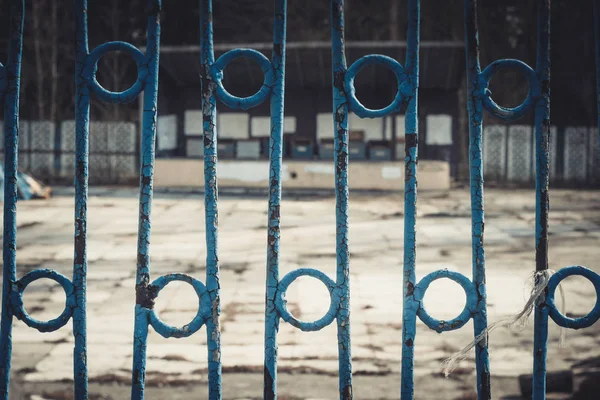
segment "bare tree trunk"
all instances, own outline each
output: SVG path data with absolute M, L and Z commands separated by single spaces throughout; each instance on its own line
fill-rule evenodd
M 391 0 L 390 11 L 389 32 L 390 36 L 390 40 L 394 41 L 399 40 L 399 0 Z
M 43 13 L 42 7 L 44 2 L 41 0 L 37 0 L 33 2 L 32 10 L 33 32 L 34 51 L 35 55 L 37 100 L 36 98 L 38 113 L 38 117 L 41 121 L 45 119 L 44 88 L 44 73 L 42 55 L 42 37 L 44 33 L 41 28 L 41 20 Z
M 457 92 L 458 114 L 458 133 L 457 142 L 459 149 L 459 155 L 457 175 L 457 180 L 464 181 L 469 179 L 469 153 L 468 149 L 469 145 L 469 134 L 468 113 L 466 105 L 466 77 L 464 74 Z
M 344 16 L 346 27 L 346 29 L 349 24 L 349 22 L 351 17 L 350 13 L 351 5 L 350 6 L 351 0 L 345 0 L 344 3 Z
M 56 122 L 58 117 L 57 113 L 58 107 L 58 83 L 59 79 L 58 66 L 58 45 L 59 37 L 58 14 L 58 0 L 52 0 L 51 3 L 51 66 L 51 82 L 50 111 L 50 120 Z

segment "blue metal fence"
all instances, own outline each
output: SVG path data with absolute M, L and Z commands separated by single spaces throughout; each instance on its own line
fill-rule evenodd
M 146 351 L 149 325 L 163 337 L 188 337 L 206 325 L 210 399 L 221 399 L 220 295 L 218 245 L 218 216 L 216 99 L 234 109 L 248 109 L 270 99 L 271 109 L 270 166 L 267 241 L 264 374 L 264 399 L 277 399 L 277 337 L 280 319 L 303 331 L 317 331 L 336 321 L 339 357 L 339 398 L 352 399 L 352 384 L 348 225 L 348 111 L 364 118 L 378 118 L 404 110 L 406 117 L 404 228 L 403 338 L 401 384 L 401 399 L 414 398 L 414 351 L 417 317 L 431 329 L 441 332 L 459 329 L 473 318 L 478 399 L 491 399 L 485 279 L 482 137 L 482 119 L 484 110 L 503 120 L 516 120 L 532 109 L 535 113 L 536 173 L 536 285 L 543 290 L 535 305 L 534 375 L 533 400 L 545 399 L 547 338 L 549 317 L 561 326 L 576 329 L 590 326 L 600 318 L 600 298 L 589 315 L 574 319 L 562 315 L 555 306 L 554 296 L 558 283 L 567 276 L 582 275 L 591 281 L 600 295 L 600 275 L 580 266 L 566 267 L 553 274 L 548 269 L 548 218 L 550 70 L 550 0 L 538 0 L 538 46 L 536 70 L 517 60 L 500 60 L 480 69 L 476 0 L 465 0 L 464 6 L 469 125 L 470 180 L 472 220 L 472 278 L 446 270 L 435 271 L 416 282 L 416 229 L 418 130 L 419 0 L 408 0 L 407 58 L 404 66 L 385 55 L 366 55 L 347 67 L 344 48 L 344 0 L 331 0 L 332 77 L 336 208 L 337 266 L 335 279 L 315 269 L 301 268 L 279 277 L 283 123 L 284 107 L 287 0 L 275 0 L 272 60 L 252 49 L 234 49 L 214 59 L 212 0 L 201 0 L 201 71 L 204 154 L 206 234 L 207 255 L 205 284 L 189 275 L 173 273 L 151 280 L 149 252 L 156 130 L 161 0 L 147 0 L 147 44 L 145 53 L 125 42 L 107 42 L 89 52 L 87 29 L 87 0 L 75 0 L 76 32 L 76 126 L 74 263 L 72 280 L 50 269 L 34 270 L 17 280 L 16 255 L 16 219 L 20 68 L 22 51 L 24 0 L 11 0 L 9 56 L 6 66 L 0 66 L 0 93 L 5 109 L 5 177 L 2 312 L 0 339 L 0 398 L 8 399 L 12 345 L 11 332 L 13 317 L 42 332 L 58 330 L 72 319 L 74 337 L 74 387 L 76 399 L 87 399 L 86 273 L 89 130 L 90 95 L 103 101 L 121 103 L 132 101 L 144 91 L 140 172 L 140 196 L 132 386 L 132 399 L 144 399 Z M 285 295 L 290 284 L 301 275 L 318 279 L 328 288 L 332 303 L 323 318 L 312 322 L 297 320 L 287 309 Z M 188 282 L 200 298 L 198 311 L 191 323 L 182 327 L 169 326 L 159 319 L 152 307 L 160 291 L 171 281 Z M 397 93 L 392 103 L 383 109 L 369 110 L 355 96 L 354 79 L 365 66 L 377 64 L 391 68 L 397 79 Z M 66 308 L 60 316 L 52 321 L 37 321 L 26 313 L 21 295 L 28 284 L 43 277 L 60 283 L 66 294 Z M 434 319 L 423 307 L 423 298 L 431 282 L 445 277 L 463 286 L 467 300 L 464 310 L 455 318 L 447 321 Z M 138 78 L 131 88 L 118 93 L 105 90 L 95 78 L 99 58 L 111 51 L 122 51 L 132 56 L 138 67 Z M 223 69 L 237 56 L 255 60 L 264 71 L 264 83 L 257 93 L 244 99 L 232 95 L 223 87 Z M 500 107 L 492 99 L 487 85 L 496 71 L 503 68 L 518 69 L 529 81 L 529 94 L 522 104 L 514 108 Z M 595 23 L 598 87 L 598 107 L 600 116 L 600 0 L 595 0 Z

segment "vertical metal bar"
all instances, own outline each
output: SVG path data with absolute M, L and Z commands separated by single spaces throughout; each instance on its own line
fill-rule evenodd
M 541 96 L 536 103 L 535 114 L 536 160 L 536 271 L 542 271 L 548 269 L 548 221 L 549 201 L 548 197 L 549 175 L 549 143 L 550 121 L 550 0 L 538 0 L 538 43 L 536 67 L 536 72 L 541 90 Z
M 283 146 L 284 104 L 285 82 L 286 30 L 287 10 L 287 0 L 275 0 L 274 30 L 272 60 L 273 71 L 275 80 L 271 95 L 271 114 L 270 157 L 268 219 L 266 291 L 265 328 L 264 379 L 263 399 L 275 399 L 277 395 L 277 334 L 279 327 L 279 316 L 276 309 L 275 300 L 279 278 L 280 215 L 282 158 Z
M 147 339 L 149 319 L 148 288 L 150 281 L 150 254 L 149 250 L 151 231 L 151 214 L 153 189 L 157 110 L 159 45 L 160 41 L 160 22 L 161 0 L 148 0 L 147 7 L 147 32 L 146 59 L 148 72 L 144 85 L 143 112 L 141 148 L 139 210 L 137 256 L 135 321 L 134 330 L 134 348 L 132 378 L 132 399 L 144 399 Z
M 544 301 L 540 301 L 540 304 L 536 305 L 534 316 L 534 361 L 533 376 L 532 399 L 535 400 L 546 400 L 546 360 L 547 350 L 548 328 L 548 315 L 549 311 Z
M 2 298 L 2 313 L 0 325 L 0 397 L 8 400 L 12 347 L 12 326 L 13 314 L 10 304 L 11 284 L 16 281 L 16 251 L 17 247 L 16 238 L 17 227 L 16 214 L 17 191 L 18 143 L 19 119 L 19 101 L 23 32 L 24 8 L 24 0 L 11 0 L 10 5 L 10 33 L 7 66 L 3 67 L 5 75 L 5 85 L 3 86 L 4 114 L 4 215 L 3 238 L 3 275 Z
M 338 338 L 339 382 L 340 399 L 352 399 L 352 376 L 351 353 L 350 320 L 350 290 L 349 281 L 350 277 L 349 264 L 348 229 L 348 199 L 349 195 L 348 180 L 348 105 L 344 85 L 344 78 L 347 68 L 345 54 L 344 21 L 344 0 L 331 0 L 331 30 L 332 52 L 333 111 L 335 182 L 336 204 L 336 243 L 337 265 L 336 283 L 341 293 L 340 307 L 337 318 Z
M 132 381 L 131 398 L 132 400 L 143 399 L 145 394 L 145 389 L 146 351 L 147 347 L 146 344 L 149 326 L 148 321 L 148 310 L 139 304 L 136 304 L 135 309 L 134 342 Z
M 420 0 L 410 0 L 408 6 L 408 24 L 406 65 L 407 77 L 414 85 L 413 96 L 408 105 L 405 115 L 405 165 L 404 230 L 403 291 L 404 300 L 403 307 L 403 325 L 401 391 L 401 400 L 412 400 L 414 396 L 414 345 L 416 334 L 416 321 L 419 304 L 414 297 L 414 289 L 416 285 L 416 226 L 417 192 L 418 135 L 418 93 L 419 71 L 420 15 Z
M 537 100 L 535 110 L 536 165 L 536 272 L 545 272 L 548 268 L 548 223 L 549 201 L 548 189 L 549 185 L 549 145 L 550 123 L 550 0 L 538 0 L 538 42 L 536 66 L 536 73 L 542 94 Z M 533 400 L 542 400 L 546 398 L 546 362 L 548 327 L 548 312 L 544 295 L 536 305 L 534 316 L 534 355 Z M 542 278 L 541 274 L 536 274 L 536 284 Z
M 483 167 L 482 162 L 482 131 L 483 91 L 479 77 L 480 73 L 477 12 L 477 0 L 465 0 L 464 4 L 467 77 L 467 105 L 469 116 L 469 155 L 471 200 L 473 281 L 477 294 L 477 313 L 473 316 L 475 337 L 479 336 L 487 326 L 486 294 L 485 281 L 484 225 Z M 487 344 L 488 340 L 487 336 L 475 345 L 476 360 L 478 400 L 491 399 L 489 357 Z
M 221 398 L 221 347 L 219 323 L 220 307 L 220 296 L 218 254 L 218 213 L 217 158 L 216 99 L 214 93 L 216 85 L 209 70 L 214 62 L 212 15 L 212 0 L 201 1 L 200 21 L 201 25 L 201 79 L 204 145 L 205 212 L 206 240 L 207 255 L 206 260 L 206 285 L 211 301 L 211 318 L 206 321 L 208 350 L 209 376 L 209 396 L 211 400 Z
M 88 170 L 90 94 L 84 74 L 85 63 L 89 52 L 88 45 L 87 18 L 87 0 L 77 0 L 75 9 L 76 27 L 76 138 L 75 193 L 75 226 L 74 249 L 73 283 L 76 301 L 76 306 L 73 312 L 73 333 L 75 338 L 74 357 L 74 386 L 76 399 L 86 399 L 88 392 L 86 312 L 87 241 Z

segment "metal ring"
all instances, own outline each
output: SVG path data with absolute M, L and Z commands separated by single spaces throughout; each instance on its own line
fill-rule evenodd
M 199 303 L 197 313 L 191 322 L 180 328 L 169 325 L 163 322 L 157 315 L 154 309 L 149 310 L 149 315 L 150 323 L 156 332 L 165 338 L 174 337 L 178 338 L 187 337 L 198 331 L 204 324 L 206 319 L 210 317 L 211 313 L 211 302 L 204 284 L 198 280 L 188 275 L 180 273 L 174 273 L 158 277 L 152 284 L 156 289 L 156 296 L 169 283 L 175 281 L 185 282 L 191 285 L 198 296 Z
M 87 56 L 84 71 L 85 76 L 88 80 L 89 89 L 100 99 L 107 102 L 118 103 L 128 103 L 134 100 L 144 89 L 144 81 L 148 74 L 147 68 L 144 66 L 145 56 L 138 48 L 126 42 L 118 41 L 103 43 L 96 48 Z M 138 70 L 138 75 L 135 83 L 129 88 L 120 92 L 113 92 L 108 90 L 101 86 L 96 77 L 99 59 L 106 54 L 113 51 L 122 51 L 130 55 L 135 62 Z
M 417 314 L 421 321 L 431 329 L 440 333 L 444 331 L 449 331 L 458 329 L 465 325 L 470 319 L 472 315 L 476 311 L 477 297 L 475 287 L 469 278 L 460 273 L 444 269 L 435 271 L 425 276 L 416 286 L 414 290 L 414 298 L 419 304 Z M 465 292 L 466 298 L 465 306 L 462 312 L 456 317 L 448 321 L 435 319 L 428 314 L 423 303 L 423 299 L 430 284 L 434 281 L 443 278 L 447 278 L 459 284 Z
M 269 59 L 259 52 L 252 49 L 240 49 L 231 50 L 221 55 L 211 67 L 210 72 L 213 79 L 217 83 L 216 93 L 219 98 L 224 104 L 233 109 L 239 109 L 246 110 L 256 106 L 265 101 L 270 94 L 275 81 L 272 65 Z M 229 62 L 238 57 L 244 57 L 256 61 L 262 69 L 264 76 L 263 86 L 253 95 L 246 97 L 238 97 L 230 94 L 223 86 L 223 72 Z
M 403 66 L 393 58 L 384 55 L 375 54 L 362 57 L 355 61 L 346 72 L 344 78 L 344 87 L 348 101 L 349 106 L 351 111 L 361 118 L 372 118 L 383 117 L 395 112 L 400 111 L 403 104 L 412 94 L 413 90 L 408 80 Z M 361 104 L 356 97 L 354 82 L 355 77 L 362 69 L 369 65 L 382 65 L 388 67 L 396 76 L 398 88 L 395 98 L 387 107 L 380 109 L 370 109 Z
M 550 279 L 548 283 L 548 292 L 546 298 L 546 303 L 548 307 L 549 314 L 556 324 L 562 327 L 576 329 L 586 328 L 594 324 L 600 317 L 600 275 L 582 266 L 570 266 L 561 269 L 554 274 Z M 585 316 L 578 318 L 570 318 L 565 316 L 557 309 L 554 298 L 556 289 L 561 281 L 567 277 L 577 275 L 585 277 L 594 285 L 596 292 L 596 303 L 593 309 Z
M 327 275 L 320 271 L 308 268 L 302 268 L 293 271 L 285 275 L 278 284 L 278 294 L 275 300 L 276 307 L 282 319 L 287 322 L 303 331 L 317 331 L 331 324 L 335 319 L 338 312 L 340 301 L 340 295 L 337 287 L 334 281 L 330 279 Z M 331 300 L 329 309 L 323 317 L 313 322 L 305 322 L 298 319 L 291 314 L 287 309 L 285 295 L 290 284 L 300 276 L 309 276 L 320 280 L 327 288 L 330 294 Z
M 480 84 L 484 91 L 483 102 L 484 108 L 494 116 L 505 121 L 512 121 L 521 117 L 531 108 L 534 103 L 534 99 L 540 96 L 541 92 L 540 86 L 535 71 L 525 63 L 519 60 L 513 59 L 502 59 L 494 62 L 487 66 L 480 74 Z M 529 83 L 528 93 L 523 103 L 516 107 L 512 108 L 499 106 L 491 97 L 491 93 L 488 89 L 489 83 L 492 77 L 498 70 L 503 68 L 514 69 L 523 72 Z
M 28 326 L 36 329 L 41 332 L 52 332 L 57 330 L 64 326 L 71 318 L 76 301 L 75 299 L 72 282 L 65 276 L 52 269 L 37 269 L 28 273 L 12 285 L 11 301 L 14 314 L 18 319 L 23 321 Z M 28 314 L 24 306 L 23 297 L 23 292 L 29 284 L 41 278 L 45 278 L 50 279 L 58 283 L 63 289 L 66 296 L 65 307 L 63 311 L 57 318 L 47 321 L 40 321 L 33 318 Z

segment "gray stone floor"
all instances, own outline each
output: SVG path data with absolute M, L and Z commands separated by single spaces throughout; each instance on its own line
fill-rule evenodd
M 403 221 L 402 194 L 352 194 L 350 212 L 352 348 L 355 377 L 354 394 L 357 399 L 398 399 L 401 344 Z M 137 193 L 135 189 L 93 188 L 89 206 L 88 352 L 92 399 L 127 398 L 132 352 L 137 213 Z M 266 196 L 222 195 L 219 203 L 222 304 L 222 347 L 224 399 L 262 398 L 262 382 L 266 221 Z M 486 243 L 489 322 L 518 311 L 527 298 L 527 282 L 534 268 L 534 191 L 489 189 L 486 193 Z M 456 188 L 450 192 L 424 192 L 419 195 L 417 279 L 438 268 L 448 268 L 471 276 L 470 209 L 468 190 Z M 204 223 L 202 194 L 195 193 L 157 193 L 153 207 L 152 272 L 155 277 L 169 272 L 186 272 L 204 280 Z M 72 399 L 69 381 L 72 375 L 72 332 L 69 325 L 58 332 L 42 334 L 15 320 L 12 399 Z M 282 323 L 279 335 L 280 399 L 337 399 L 337 351 L 334 325 L 309 334 Z M 53 268 L 70 276 L 73 253 L 73 192 L 59 188 L 55 197 L 46 201 L 21 202 L 18 206 L 18 276 L 34 268 Z M 300 267 L 316 268 L 335 276 L 335 203 L 331 196 L 286 195 L 282 205 L 281 274 Z M 550 263 L 552 270 L 579 263 L 600 272 L 600 197 L 597 192 L 555 190 L 551 192 Z M 148 351 L 148 398 L 206 398 L 206 338 L 204 329 L 188 339 L 164 339 L 151 330 Z M 474 399 L 474 363 L 468 358 L 449 379 L 442 378 L 440 361 L 472 339 L 472 322 L 460 330 L 439 335 L 419 322 L 416 346 L 416 391 L 418 399 Z M 517 375 L 532 371 L 532 327 L 519 334 L 500 329 L 491 334 L 490 347 L 494 398 L 510 399 L 518 394 Z M 548 369 L 564 369 L 579 359 L 600 355 L 600 322 L 585 330 L 567 332 L 566 348 L 558 348 L 559 330 L 551 323 Z M 302 277 L 290 287 L 287 297 L 290 310 L 304 321 L 322 317 L 329 305 L 327 291 L 317 280 Z M 189 285 L 172 283 L 161 292 L 156 305 L 159 315 L 169 324 L 182 325 L 190 321 L 197 309 L 197 298 Z M 47 281 L 38 281 L 26 289 L 25 304 L 33 318 L 48 319 L 57 316 L 64 306 L 64 291 Z M 454 318 L 464 306 L 463 290 L 452 282 L 438 281 L 431 285 L 424 302 L 429 312 L 437 318 Z M 593 286 L 583 278 L 568 278 L 564 283 L 567 313 L 583 316 L 595 304 Z

